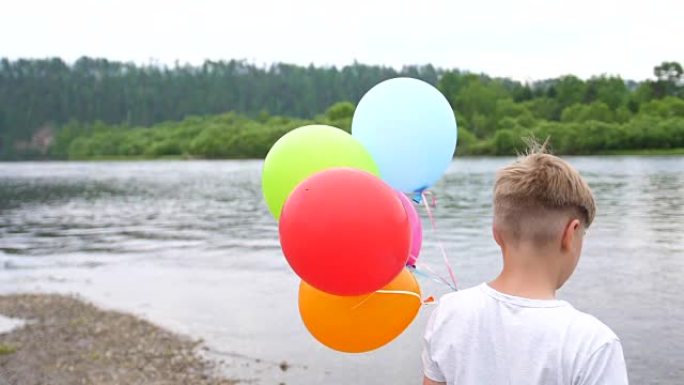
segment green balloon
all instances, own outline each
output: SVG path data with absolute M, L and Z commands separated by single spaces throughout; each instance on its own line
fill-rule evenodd
M 308 125 L 293 130 L 284 135 L 274 144 L 265 158 L 262 176 L 262 191 L 267 204 L 270 211 L 277 220 L 280 216 L 281 210 L 287 198 L 297 185 L 309 176 L 326 169 L 336 167 L 349 167 L 364 170 L 379 177 L 379 172 L 378 168 L 370 154 L 361 143 L 345 131 L 334 127 L 323 125 Z

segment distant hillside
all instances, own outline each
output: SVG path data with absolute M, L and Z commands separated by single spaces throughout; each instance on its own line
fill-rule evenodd
M 83 57 L 70 66 L 57 58 L 41 60 L 0 60 L 0 159 L 66 157 L 64 142 L 57 143 L 55 137 L 72 137 L 62 133 L 66 124 L 72 127 L 141 127 L 198 116 L 235 112 L 246 119 L 266 122 L 269 116 L 284 116 L 312 120 L 336 102 L 349 101 L 353 107 L 365 92 L 380 81 L 397 76 L 407 76 L 422 79 L 440 88 L 455 109 L 459 125 L 477 140 L 492 139 L 497 131 L 531 129 L 546 121 L 563 123 L 593 121 L 623 124 L 641 112 L 642 107 L 655 108 L 647 103 L 668 97 L 682 99 L 682 68 L 678 63 L 666 62 L 653 69 L 657 80 L 637 83 L 610 76 L 599 76 L 585 81 L 571 75 L 530 84 L 437 68 L 430 65 L 405 67 L 400 71 L 387 67 L 356 64 L 340 68 L 276 64 L 263 68 L 241 61 L 208 61 L 200 66 L 178 66 L 173 67 L 145 66 Z M 658 112 L 663 116 L 679 116 L 677 111 Z M 662 108 L 678 108 L 676 102 L 666 102 Z

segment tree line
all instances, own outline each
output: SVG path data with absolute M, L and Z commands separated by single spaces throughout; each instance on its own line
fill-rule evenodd
M 0 59 L 0 147 L 5 158 L 20 155 L 35 147 L 44 152 L 40 135 L 48 128 L 55 130 L 71 120 L 87 123 L 101 122 L 107 124 L 134 126 L 147 126 L 167 121 L 177 121 L 189 116 L 215 114 L 233 111 L 253 117 L 261 113 L 306 118 L 315 116 L 337 101 L 349 100 L 355 102 L 371 87 L 380 81 L 399 76 L 411 76 L 436 85 L 440 72 L 430 65 L 406 67 L 398 71 L 389 67 L 355 64 L 341 68 L 331 67 L 305 67 L 280 63 L 262 67 L 242 61 L 206 61 L 201 66 L 177 65 L 171 67 L 155 65 L 138 65 L 97 58 L 84 57 L 69 65 L 59 58 L 32 60 Z M 37 132 L 39 136 L 37 142 L 33 137 Z
M 397 70 L 387 67 L 356 64 L 340 68 L 276 64 L 263 68 L 241 61 L 208 61 L 200 66 L 177 65 L 170 67 L 113 62 L 103 59 L 82 58 L 70 66 L 59 59 L 0 61 L 0 138 L 3 158 L 38 157 L 83 159 L 101 157 L 147 157 L 172 156 L 222 158 L 263 157 L 274 141 L 290 129 L 313 122 L 331 124 L 348 130 L 355 105 L 365 92 L 380 81 L 397 76 L 408 76 L 422 79 L 438 87 L 454 108 L 459 126 L 459 151 L 463 154 L 510 154 L 521 148 L 521 136 L 551 137 L 551 142 L 558 153 L 582 154 L 621 150 L 684 147 L 684 76 L 680 63 L 666 61 L 654 68 L 654 80 L 637 83 L 606 75 L 583 80 L 571 75 L 527 84 L 511 80 L 425 66 L 412 66 Z

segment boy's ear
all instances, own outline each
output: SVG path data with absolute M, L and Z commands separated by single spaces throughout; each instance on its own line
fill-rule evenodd
M 501 234 L 497 228 L 495 224 L 493 224 L 492 227 L 492 233 L 496 243 L 501 247 L 503 247 L 503 239 Z
M 563 234 L 561 241 L 561 250 L 569 250 L 573 245 L 573 241 L 576 236 L 578 236 L 578 231 L 582 225 L 578 219 L 573 219 L 565 226 Z

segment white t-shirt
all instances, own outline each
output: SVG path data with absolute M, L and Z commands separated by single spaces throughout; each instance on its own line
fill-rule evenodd
M 441 299 L 438 307 L 433 311 L 425 333 L 425 347 L 422 357 L 425 376 L 437 382 L 445 382 L 450 385 L 487 385 L 491 384 L 516 385 L 596 385 L 603 384 L 618 385 L 629 384 L 620 340 L 609 328 L 591 315 L 578 311 L 567 302 L 560 300 L 541 300 L 518 297 L 500 293 L 484 283 L 479 286 L 446 295 Z

